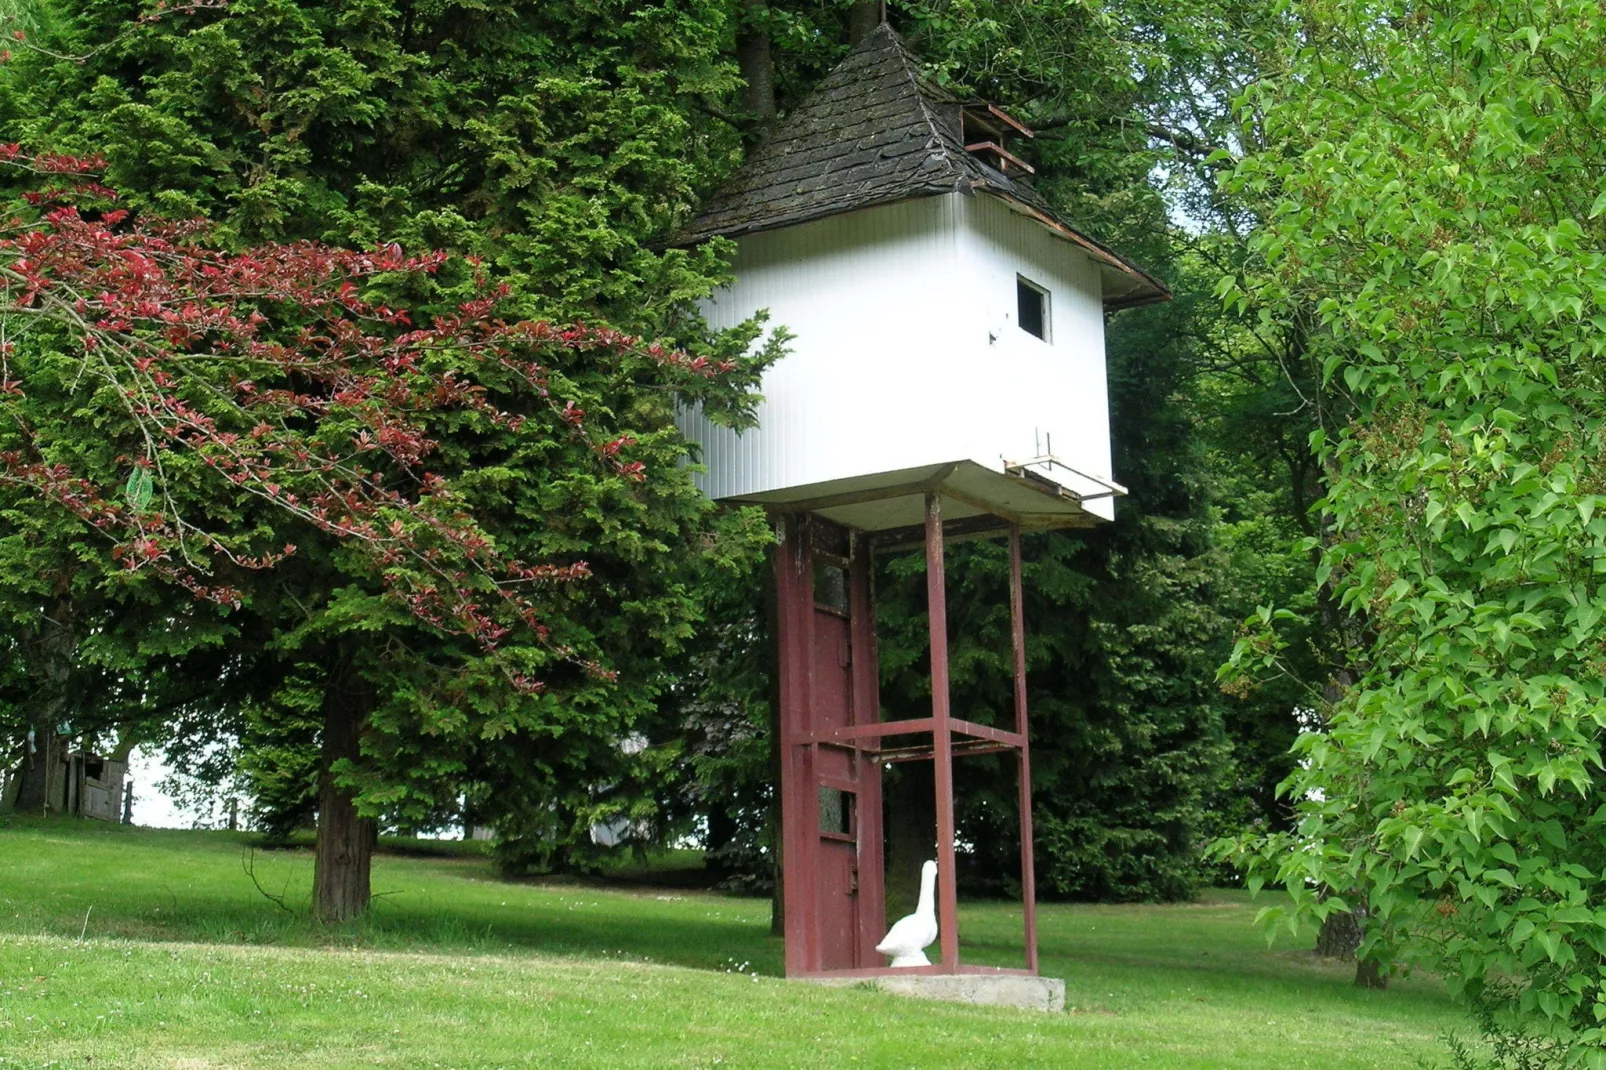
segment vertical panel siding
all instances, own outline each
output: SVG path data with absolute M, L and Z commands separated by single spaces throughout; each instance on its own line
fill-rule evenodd
M 1079 249 L 995 199 L 983 196 L 967 199 L 960 262 L 976 300 L 984 305 L 990 323 L 987 364 L 1005 402 L 974 425 L 973 458 L 992 461 L 1001 449 L 1008 459 L 1022 459 L 1052 441 L 1053 452 L 1081 471 L 1108 478 L 1112 475 L 1104 325 L 1099 267 Z M 1016 321 L 1016 277 L 1021 274 L 1049 291 L 1049 339 L 1043 341 L 1022 330 Z M 1061 468 L 1045 474 L 1079 491 L 1095 492 L 1098 486 L 1069 477 Z M 1110 519 L 1114 504 L 1107 499 L 1089 505 L 1090 510 Z
M 683 413 L 682 428 L 704 446 L 704 489 L 714 497 L 741 495 L 907 466 L 899 458 L 927 456 L 933 435 L 908 417 L 909 402 L 929 365 L 947 363 L 954 278 L 954 197 L 939 197 L 885 206 L 740 239 L 734 283 L 704 309 L 715 326 L 731 326 L 759 309 L 770 309 L 772 323 L 792 331 L 791 353 L 765 376 L 758 428 L 738 436 L 693 412 Z
M 952 194 L 866 210 L 740 239 L 735 282 L 704 309 L 715 326 L 729 326 L 764 308 L 795 335 L 791 354 L 765 375 L 759 427 L 738 436 L 689 409 L 680 414 L 682 429 L 703 447 L 702 489 L 717 499 L 967 458 L 993 466 L 1032 455 L 1035 429 L 1053 433 L 1055 450 L 1098 474 L 1109 474 L 1108 418 L 1104 378 L 1102 315 L 1097 270 L 1081 252 L 989 198 Z M 1053 344 L 1042 343 L 1014 326 L 1016 271 L 1051 289 Z

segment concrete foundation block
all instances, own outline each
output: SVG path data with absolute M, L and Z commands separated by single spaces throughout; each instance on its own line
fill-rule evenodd
M 1004 974 L 998 975 L 974 974 L 942 975 L 919 975 L 861 978 L 811 978 L 812 982 L 834 987 L 868 986 L 892 994 L 917 998 L 985 1006 L 1000 1006 L 1061 1013 L 1065 1005 L 1065 985 L 1063 979 Z

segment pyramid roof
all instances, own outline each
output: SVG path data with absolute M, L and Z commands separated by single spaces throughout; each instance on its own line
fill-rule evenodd
M 938 89 L 922 76 L 918 62 L 897 33 L 885 23 L 858 44 L 778 126 L 670 244 L 684 246 L 719 236 L 736 237 L 913 198 L 955 193 L 992 195 L 1082 249 L 1102 265 L 1106 308 L 1119 308 L 1169 298 L 1166 286 L 1061 218 L 1025 181 L 1004 173 L 964 147 L 962 101 Z

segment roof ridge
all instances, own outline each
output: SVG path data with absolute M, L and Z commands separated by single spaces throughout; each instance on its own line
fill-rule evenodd
M 917 56 L 889 24 L 883 23 L 852 48 L 747 156 L 740 168 L 704 205 L 700 213 L 666 244 L 686 247 L 717 236 L 737 237 L 916 198 L 957 193 L 984 193 L 997 197 L 1068 239 L 1131 280 L 1146 293 L 1165 294 L 1164 287 L 1103 246 L 1066 224 L 1029 184 L 993 168 L 965 148 L 961 98 L 941 99 L 941 89 L 925 78 Z
M 913 89 L 922 115 L 933 136 L 945 148 L 944 161 L 954 174 L 958 183 L 963 183 L 967 177 L 965 169 L 953 154 L 956 150 L 963 155 L 964 149 L 962 144 L 953 143 L 933 112 L 919 61 L 902 37 L 893 30 L 889 23 L 883 22 L 866 40 L 877 34 L 885 33 L 890 39 Z
M 669 242 L 684 246 L 718 235 L 730 236 L 801 222 L 886 202 L 967 189 L 972 179 L 960 140 L 945 128 L 938 102 L 924 83 L 918 61 L 894 29 L 884 23 L 852 48 L 748 155 L 741 167 L 704 205 L 702 211 Z

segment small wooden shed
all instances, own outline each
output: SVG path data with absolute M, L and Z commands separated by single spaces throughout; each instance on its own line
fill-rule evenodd
M 126 763 L 86 751 L 68 751 L 61 756 L 56 776 L 52 777 L 49 787 L 49 804 L 52 810 L 65 815 L 96 819 L 115 823 L 120 822 L 126 773 Z
M 1036 970 L 1020 532 L 1089 526 L 1112 519 L 1120 488 L 1112 478 L 1104 335 L 1106 313 L 1168 298 L 1163 284 L 1060 217 L 1027 182 L 1030 169 L 1010 148 L 1032 132 L 994 106 L 957 99 L 929 83 L 899 36 L 885 24 L 856 47 L 787 118 L 676 240 L 683 246 L 722 236 L 736 240 L 735 280 L 704 309 L 714 326 L 736 325 L 762 308 L 795 335 L 791 353 L 764 376 L 758 428 L 738 434 L 687 408 L 679 424 L 703 452 L 699 485 L 716 500 L 764 505 L 776 523 L 786 957 L 789 976 L 883 973 L 873 948 L 884 930 L 880 773 L 889 761 L 935 762 L 941 965 L 916 970 L 962 973 L 956 924 L 952 760 L 958 754 L 1011 751 L 1019 758 L 1028 973 Z M 943 547 L 947 538 L 1007 533 L 1012 543 L 1016 717 L 1011 725 L 983 725 L 955 716 L 948 703 Z M 878 704 L 871 557 L 878 547 L 926 547 L 933 693 L 931 717 L 884 722 Z

